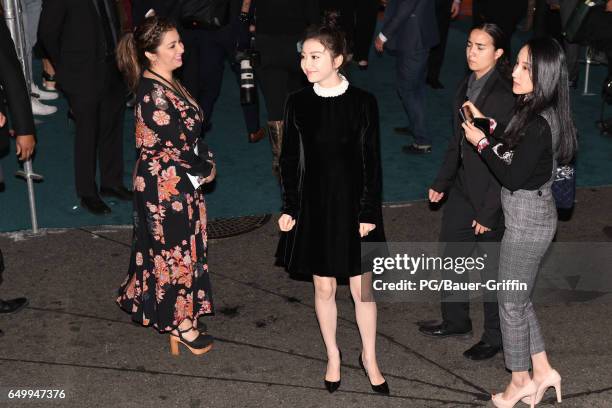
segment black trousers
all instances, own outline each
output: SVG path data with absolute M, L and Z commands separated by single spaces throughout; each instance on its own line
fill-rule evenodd
M 451 7 L 454 0 L 436 0 L 435 6 L 436 8 L 436 17 L 439 31 L 440 43 L 431 49 L 428 60 L 427 79 L 430 80 L 438 80 L 443 62 L 450 24 L 451 16 Z
M 97 195 L 96 173 L 97 163 L 99 163 L 101 187 L 106 188 L 118 187 L 123 185 L 123 130 L 126 95 L 126 89 L 114 62 L 106 62 L 101 78 L 92 78 L 91 81 L 101 81 L 103 86 L 100 92 L 94 93 L 67 93 L 68 102 L 75 118 L 76 134 L 74 145 L 74 167 L 76 192 L 79 197 L 89 197 Z
M 483 23 L 495 23 L 501 28 L 504 34 L 504 42 L 502 45 L 506 56 L 512 60 L 511 49 L 511 40 L 518 24 L 526 14 L 527 10 L 527 0 L 473 0 L 473 26 Z
M 213 114 L 214 106 L 220 94 L 226 61 L 228 60 L 239 86 L 239 65 L 235 62 L 236 44 L 236 37 L 233 24 L 218 30 L 198 30 L 186 29 L 182 31 L 185 45 L 185 52 L 184 63 L 181 74 L 184 85 L 196 99 L 203 110 L 207 127 L 210 126 Z M 258 103 L 247 105 L 242 105 L 242 111 L 247 130 L 251 134 L 260 128 L 259 117 L 259 108 Z M 241 103 L 237 99 L 235 103 Z
M 297 51 L 297 44 L 300 39 L 300 35 L 277 35 L 257 34 L 256 40 L 257 48 L 261 54 L 261 64 L 255 71 L 265 100 L 269 121 L 283 121 L 284 105 L 288 94 L 301 88 L 304 84 L 305 77 L 300 67 L 300 57 Z
M 453 187 L 449 193 L 448 199 L 444 206 L 440 242 L 450 243 L 446 248 L 444 255 L 453 257 L 482 256 L 486 253 L 486 267 L 481 273 L 482 282 L 492 279 L 497 281 L 497 275 L 499 260 L 498 245 L 488 245 L 501 241 L 504 232 L 503 218 L 497 226 L 487 226 L 492 230 L 484 234 L 476 236 L 471 225 L 476 216 L 473 206 L 463 192 Z M 470 305 L 467 292 L 458 293 L 448 292 L 442 292 L 443 300 L 441 304 L 442 318 L 451 330 L 464 331 L 471 330 Z M 493 301 L 484 302 L 484 332 L 481 339 L 492 346 L 500 346 L 502 342 L 500 327 L 498 305 L 493 293 L 485 299 Z M 470 281 L 467 273 L 457 274 L 452 271 L 443 277 L 457 283 Z M 492 246 L 497 247 L 497 251 L 491 250 Z M 461 243 L 454 246 L 453 243 Z
M 581 29 L 580 35 L 588 45 L 604 52 L 608 60 L 608 78 L 612 78 L 612 12 L 606 12 L 603 6 L 598 6 L 592 8 Z
M 355 14 L 354 52 L 354 61 L 367 61 L 372 44 L 373 36 L 375 31 L 379 7 L 379 0 L 359 0 L 356 5 Z

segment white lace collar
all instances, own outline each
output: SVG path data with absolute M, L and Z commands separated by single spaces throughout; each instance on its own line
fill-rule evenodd
M 339 96 L 345 93 L 349 86 L 349 82 L 343 75 L 339 74 L 341 79 L 341 83 L 336 86 L 328 88 L 323 87 L 316 83 L 312 86 L 314 91 L 318 96 L 326 98 Z

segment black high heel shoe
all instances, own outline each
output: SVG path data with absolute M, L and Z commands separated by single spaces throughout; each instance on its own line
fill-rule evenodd
M 334 392 L 339 388 L 341 384 L 341 380 L 335 382 L 329 381 L 328 381 L 324 379 L 324 383 L 325 387 L 329 393 L 333 393 Z M 340 348 L 339 350 L 340 360 L 340 364 L 342 361 L 342 354 Z
M 382 383 L 377 385 L 375 385 L 370 382 L 371 387 L 374 392 L 380 394 L 389 395 L 390 391 L 387 383 L 386 380 Z M 359 364 L 363 371 L 365 376 L 369 379 L 368 374 L 363 362 L 362 356 L 360 353 L 359 358 Z

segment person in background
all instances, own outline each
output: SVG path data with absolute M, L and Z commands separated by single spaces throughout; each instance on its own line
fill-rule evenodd
M 272 171 L 275 177 L 279 178 L 279 159 L 283 137 L 283 116 L 285 101 L 290 93 L 299 89 L 304 86 L 299 60 L 299 43 L 304 32 L 308 26 L 318 23 L 320 19 L 319 8 L 317 0 L 257 0 L 255 5 L 256 37 L 257 48 L 261 54 L 261 63 L 256 72 L 261 91 L 265 100 L 268 117 L 268 129 L 272 153 Z
M 211 129 L 214 106 L 220 94 L 226 61 L 228 61 L 238 84 L 240 84 L 240 67 L 236 59 L 237 51 L 243 51 L 250 48 L 250 34 L 248 29 L 251 21 L 251 0 L 229 0 L 229 20 L 225 26 L 215 29 L 183 27 L 182 32 L 184 36 L 186 49 L 184 65 L 181 75 L 184 83 L 191 94 L 195 96 L 204 111 L 206 122 L 205 131 Z M 258 101 L 256 97 L 253 104 L 242 105 L 243 116 L 247 129 L 247 141 L 251 143 L 257 143 L 265 137 L 265 130 L 260 126 Z
M 556 40 L 547 37 L 532 39 L 521 48 L 513 73 L 513 93 L 518 95 L 513 118 L 503 133 L 494 130 L 495 140 L 468 120 L 463 123 L 466 138 L 475 148 L 502 185 L 501 199 L 506 227 L 501 245 L 498 282 L 511 281 L 526 285 L 526 289 L 498 291 L 500 318 L 506 367 L 512 372 L 511 381 L 504 391 L 492 396 L 492 403 L 498 407 L 509 408 L 522 401 L 533 407 L 541 401 L 548 388 L 555 387 L 557 402 L 561 402 L 561 377 L 549 362 L 540 325 L 530 298 L 543 257 L 555 235 L 558 215 L 551 187 L 556 175 L 557 166 L 572 162 L 577 148 L 576 130 L 572 120 L 566 63 L 563 50 Z M 472 102 L 468 101 L 463 105 L 470 109 L 476 119 L 485 117 Z
M 129 201 L 132 199 L 132 192 L 125 188 L 123 182 L 123 123 L 127 91 L 116 64 L 115 57 L 116 42 L 120 31 L 114 0 L 83 1 L 79 0 L 44 0 L 39 30 L 39 37 L 57 71 L 58 84 L 66 95 L 76 123 L 76 135 L 74 143 L 74 171 L 76 192 L 83 208 L 94 214 L 106 214 L 112 211 L 101 198 L 99 194 Z M 100 169 L 100 191 L 96 182 L 96 169 L 98 162 Z
M 33 49 L 36 44 L 38 28 L 42 5 L 42 0 L 20 0 L 21 4 L 23 22 L 25 35 L 26 57 L 30 63 L 32 68 L 32 76 L 34 71 L 33 62 Z M 29 78 L 31 85 L 31 98 L 32 110 L 35 115 L 50 115 L 57 112 L 57 107 L 45 104 L 40 101 L 55 100 L 60 96 L 55 92 L 41 90 L 36 84 L 33 77 Z
M 355 13 L 354 53 L 353 58 L 360 70 L 368 70 L 369 55 L 372 44 L 375 31 L 380 4 L 380 0 L 362 0 L 357 2 Z
M 431 49 L 428 60 L 427 75 L 426 83 L 433 89 L 443 89 L 444 85 L 440 82 L 439 78 L 442 65 L 443 65 L 446 46 L 451 19 L 455 19 L 459 15 L 461 4 L 461 0 L 436 0 L 436 17 L 438 25 L 440 40 L 439 44 Z
M 382 53 L 385 48 L 392 51 L 396 54 L 396 70 L 398 93 L 410 123 L 409 127 L 404 129 L 406 133 L 411 133 L 414 137 L 414 142 L 402 148 L 403 152 L 409 154 L 426 154 L 432 152 L 432 141 L 425 123 L 425 107 L 427 62 L 430 49 L 439 43 L 439 35 L 435 15 L 434 1 L 424 0 L 390 0 L 386 9 L 383 26 L 375 41 L 375 47 L 378 52 Z
M 483 282 L 497 278 L 497 254 L 490 243 L 500 242 L 504 232 L 504 222 L 500 199 L 501 186 L 474 149 L 465 139 L 458 111 L 466 100 L 470 100 L 487 116 L 497 118 L 500 130 L 504 129 L 512 116 L 514 105 L 509 63 L 502 48 L 503 34 L 497 25 L 485 23 L 470 30 L 466 48 L 466 57 L 470 73 L 461 83 L 456 93 L 453 114 L 453 131 L 443 163 L 435 180 L 428 193 L 430 202 L 437 203 L 445 199 L 439 241 L 446 244 L 445 256 L 463 257 L 486 253 L 488 257 L 486 269 L 481 272 Z M 442 292 L 442 323 L 422 323 L 419 329 L 422 334 L 435 338 L 469 335 L 472 331 L 469 298 L 465 292 Z M 485 360 L 493 357 L 501 350 L 502 342 L 498 306 L 494 293 L 487 293 L 484 304 L 484 331 L 479 342 L 463 353 L 466 358 L 473 360 Z M 451 273 L 446 278 L 454 282 L 464 282 L 469 279 L 468 275 Z
M 9 127 L 8 118 L 12 119 L 10 124 L 16 136 L 16 151 L 18 159 L 22 161 L 29 160 L 34 152 L 36 143 L 34 134 L 35 129 L 29 92 L 26 86 L 25 78 L 8 28 L 4 20 L 4 14 L 0 3 L 0 156 L 5 154 L 9 147 Z M 26 297 L 21 297 L 13 299 L 5 300 L 0 299 L 0 314 L 14 313 L 23 309 L 29 303 Z M 2 281 L 1 275 L 5 268 L 2 253 L 0 249 L 0 282 Z M 0 335 L 4 334 L 0 329 Z

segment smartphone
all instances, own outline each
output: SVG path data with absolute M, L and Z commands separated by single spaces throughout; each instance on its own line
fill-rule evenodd
M 463 122 L 473 122 L 474 118 L 474 117 L 471 110 L 468 106 L 463 106 L 459 109 L 459 113 L 461 118 Z

